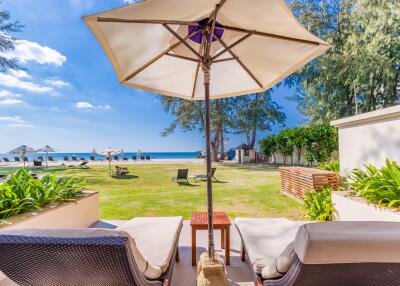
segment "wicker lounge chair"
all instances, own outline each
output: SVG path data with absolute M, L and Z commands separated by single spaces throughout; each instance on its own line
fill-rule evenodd
M 72 161 L 78 161 L 77 158 L 77 156 L 75 155 L 72 156 Z
M 53 157 L 54 156 L 48 156 L 48 161 L 50 162 L 54 162 L 55 161 Z
M 151 157 L 148 155 L 146 155 L 145 158 L 147 160 L 151 160 Z
M 145 156 L 140 156 L 140 160 L 145 160 Z
M 116 155 L 114 155 L 113 158 L 114 161 L 119 161 L 119 157 Z
M 43 167 L 42 161 L 40 160 L 33 160 L 33 166 L 36 167 Z
M 170 286 L 175 260 L 178 261 L 178 242 L 182 224 L 182 217 L 166 217 L 164 218 L 135 218 L 115 230 L 99 229 L 21 230 L 7 231 L 0 233 L 0 270 L 10 279 L 19 285 L 51 286 L 62 285 L 75 286 L 88 285 L 105 286 L 109 285 L 118 286 Z
M 21 162 L 20 158 L 18 157 L 14 157 L 14 161 L 17 162 Z
M 9 159 L 4 157 L 3 160 L 5 162 L 10 162 L 10 160 Z
M 174 180 L 178 182 L 183 181 L 187 181 L 185 182 L 189 183 L 188 176 L 189 169 L 178 169 L 177 174 L 177 176 L 173 177 L 172 180 Z
M 235 223 L 242 239 L 242 261 L 246 254 L 252 266 L 255 279 L 257 286 L 310 286 L 365 285 L 378 286 L 382 285 L 389 286 L 399 285 L 400 273 L 400 223 L 394 222 L 336 222 L 318 223 L 292 222 L 282 219 L 243 219 L 237 218 Z
M 137 156 L 132 156 L 132 160 L 135 161 L 137 160 Z
M 63 156 L 63 160 L 65 161 L 69 161 L 69 160 L 68 156 Z

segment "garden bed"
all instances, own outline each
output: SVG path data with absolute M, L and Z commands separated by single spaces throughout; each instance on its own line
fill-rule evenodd
M 360 197 L 355 197 L 349 194 L 349 192 L 332 192 L 332 203 L 337 215 L 337 219 L 343 221 L 391 221 L 400 222 L 400 210 L 393 208 L 380 208 L 374 204 L 369 204 L 364 198 Z
M 83 193 L 76 197 L 72 201 L 64 203 L 58 203 L 47 206 L 40 210 L 27 212 L 11 217 L 5 221 L 5 223 L 0 224 L 0 230 L 11 229 L 34 228 L 40 229 L 43 228 L 85 228 L 90 226 L 99 220 L 99 196 L 97 192 L 92 192 L 90 193 Z

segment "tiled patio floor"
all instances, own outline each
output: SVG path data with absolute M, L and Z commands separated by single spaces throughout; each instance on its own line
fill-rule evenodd
M 175 265 L 173 278 L 172 281 L 172 286 L 196 286 L 196 268 L 191 265 L 191 238 L 190 221 L 184 221 L 184 225 L 181 234 L 179 244 L 180 258 L 180 262 Z M 230 286 L 254 286 L 254 284 L 248 262 L 242 262 L 240 258 L 240 237 L 233 224 L 231 227 L 231 265 L 227 267 L 228 277 Z M 197 231 L 197 257 L 207 249 L 207 231 Z M 123 223 L 125 221 L 100 221 L 95 227 L 113 228 Z M 225 251 L 221 251 L 220 240 L 220 231 L 215 231 L 216 247 L 219 253 L 223 255 Z

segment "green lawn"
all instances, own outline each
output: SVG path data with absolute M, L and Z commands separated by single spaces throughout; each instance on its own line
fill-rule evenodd
M 100 192 L 100 205 L 101 219 L 116 220 L 126 220 L 136 216 L 171 216 L 178 215 L 183 216 L 187 219 L 192 211 L 206 211 L 206 183 L 201 181 L 197 182 L 192 180 L 190 185 L 179 184 L 171 180 L 178 168 L 189 168 L 191 175 L 204 173 L 204 166 L 199 164 L 185 165 L 158 165 L 128 165 L 130 175 L 118 178 L 112 178 L 107 175 L 108 166 L 94 166 L 86 170 L 75 168 L 51 168 L 47 170 L 61 175 L 77 177 L 87 179 L 87 188 Z M 214 203 L 214 210 L 225 210 L 232 217 L 240 216 L 251 217 L 285 217 L 291 219 L 301 219 L 305 216 L 302 205 L 280 193 L 280 187 L 279 174 L 276 168 L 265 165 L 228 165 L 216 164 L 217 169 L 216 174 L 218 181 L 213 183 Z M 39 174 L 46 171 L 42 170 L 34 170 Z M 8 169 L 1 168 L 0 174 Z

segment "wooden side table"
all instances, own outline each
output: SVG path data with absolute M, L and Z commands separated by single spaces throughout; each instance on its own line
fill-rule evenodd
M 221 230 L 221 245 L 222 249 L 225 249 L 225 261 L 226 265 L 230 265 L 230 227 L 231 223 L 228 216 L 226 212 L 213 212 L 213 225 L 214 229 L 218 229 Z M 207 212 L 193 212 L 191 218 L 191 223 L 190 221 L 192 236 L 192 265 L 196 266 L 197 261 L 196 256 L 196 230 L 208 230 L 208 216 Z

